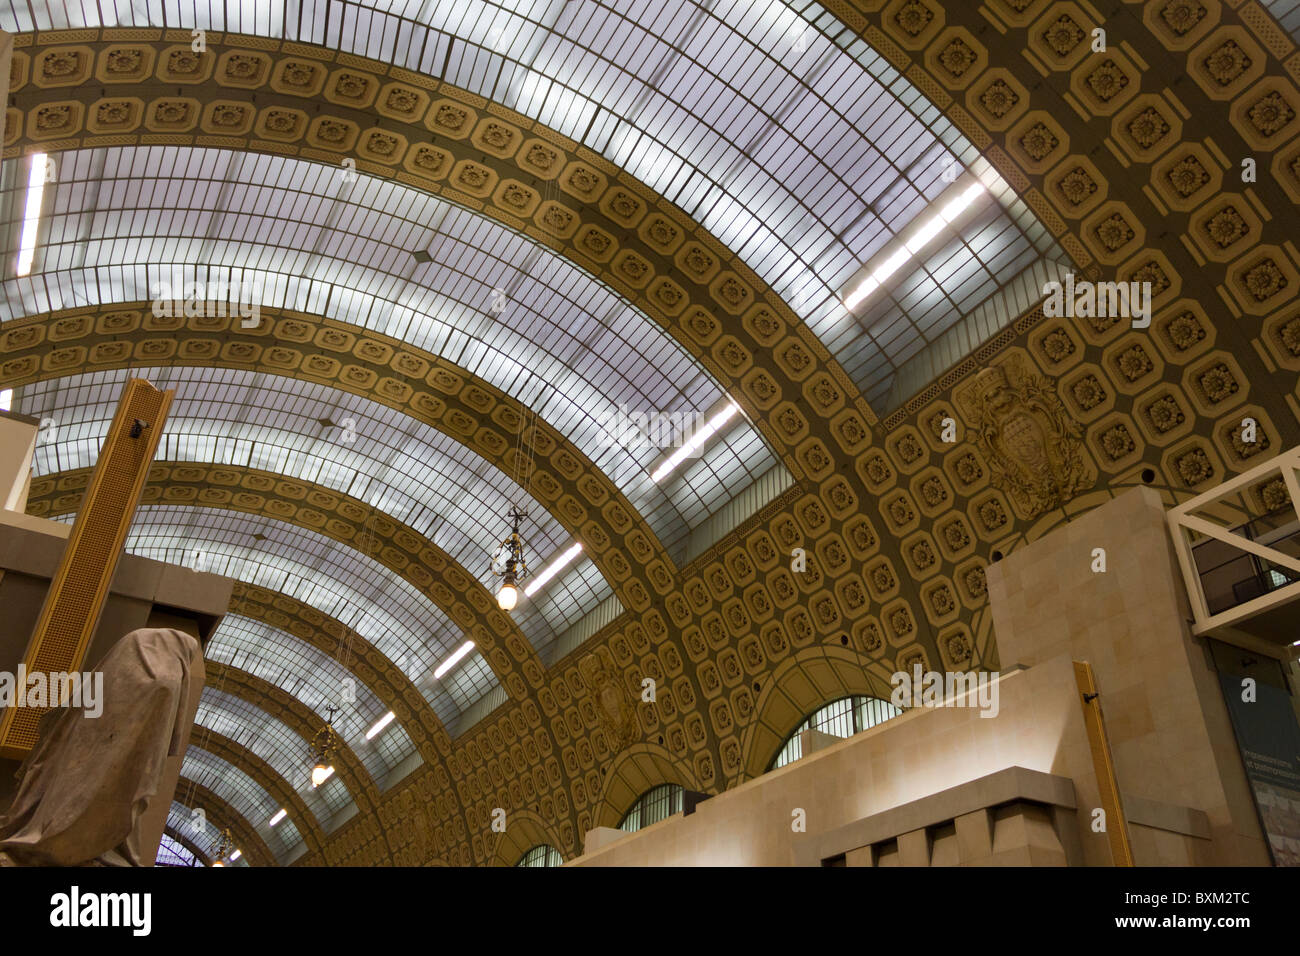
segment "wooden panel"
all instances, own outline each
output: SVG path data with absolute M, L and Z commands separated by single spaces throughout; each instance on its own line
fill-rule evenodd
M 103 446 L 55 576 L 52 581 L 24 659 L 28 674 L 81 671 L 86 651 L 99 620 L 151 464 L 155 454 L 174 392 L 160 391 L 142 379 L 129 380 Z M 0 754 L 22 756 L 36 743 L 38 720 L 49 708 L 8 708 L 0 720 Z M 144 424 L 133 438 L 136 422 Z

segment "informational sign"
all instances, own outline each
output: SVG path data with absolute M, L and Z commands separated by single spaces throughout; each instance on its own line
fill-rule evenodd
M 1284 689 L 1262 682 L 1244 688 L 1242 676 L 1220 671 L 1220 679 L 1247 775 L 1275 863 L 1279 866 L 1300 866 L 1300 730 L 1290 697 Z

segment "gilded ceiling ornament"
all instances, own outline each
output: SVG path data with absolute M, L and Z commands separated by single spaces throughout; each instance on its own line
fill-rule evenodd
M 390 90 L 385 103 L 387 109 L 396 112 L 409 114 L 414 111 L 418 103 L 418 97 L 415 92 L 401 87 L 397 87 Z
M 1134 117 L 1128 124 L 1128 130 L 1134 141 L 1144 149 L 1149 149 L 1162 138 L 1169 133 L 1171 127 L 1160 112 L 1152 107 L 1148 107 Z
M 1257 429 L 1255 441 L 1249 442 L 1243 440 L 1241 427 L 1238 423 L 1232 422 L 1222 432 L 1223 436 L 1231 446 L 1240 459 L 1244 460 L 1266 451 L 1271 447 L 1271 443 L 1267 435 L 1262 428 Z
M 316 70 L 314 66 L 294 61 L 289 61 L 283 70 L 282 77 L 285 83 L 301 88 L 306 88 L 310 86 L 314 78 Z
M 914 37 L 919 36 L 926 28 L 934 18 L 934 13 L 926 5 L 915 0 L 909 0 L 895 13 L 894 18 L 898 26 Z
M 1175 467 L 1187 486 L 1195 487 L 1208 481 L 1214 477 L 1215 471 L 1213 465 L 1205 451 L 1197 446 L 1175 460 Z
M 1197 26 L 1208 12 L 1205 6 L 1197 0 L 1169 0 L 1160 11 L 1160 15 L 1174 32 L 1181 36 L 1185 35 Z
M 1046 125 L 1040 122 L 1035 125 L 1025 132 L 1021 138 L 1020 143 L 1025 152 L 1034 159 L 1040 161 L 1056 149 L 1059 144 L 1059 139 Z
M 1243 216 L 1233 206 L 1227 205 L 1202 226 L 1205 232 L 1220 248 L 1226 248 L 1247 235 L 1250 230 Z
M 211 116 L 212 122 L 216 125 L 226 127 L 234 127 L 243 125 L 246 117 L 246 109 L 240 106 L 223 104 L 214 107 Z
M 597 715 L 613 750 L 617 752 L 630 745 L 639 735 L 639 725 L 631 696 L 621 680 L 619 671 L 606 647 L 599 647 L 579 661 L 579 671 L 588 690 L 593 696 Z
M 365 77 L 347 73 L 339 75 L 335 88 L 338 94 L 346 97 L 358 99 L 363 97 L 368 90 L 370 81 Z
M 1042 340 L 1040 346 L 1046 357 L 1054 364 L 1063 361 L 1076 351 L 1073 341 L 1062 327 L 1056 327 L 1045 335 Z
M 958 36 L 952 40 L 939 54 L 939 61 L 946 70 L 955 78 L 961 78 L 978 59 L 978 53 Z M 1018 97 L 1012 92 L 1012 106 Z
M 1097 192 L 1098 188 L 1097 184 L 1083 167 L 1075 167 L 1063 176 L 1056 184 L 1058 192 L 1073 206 L 1077 206 L 1081 204 Z
M 1281 342 L 1293 356 L 1300 357 L 1300 316 L 1296 316 L 1280 327 L 1277 334 Z
M 1121 248 L 1133 239 L 1135 235 L 1134 231 L 1120 214 L 1116 213 L 1097 225 L 1095 232 L 1098 238 L 1109 251 L 1114 252 Z
M 947 637 L 944 641 L 950 663 L 957 665 L 964 664 L 970 661 L 972 656 L 972 648 L 969 636 L 963 632 L 958 632 Z M 931 597 L 937 612 L 944 601 L 948 611 L 954 609 L 951 594 L 945 586 L 932 593 Z
M 200 66 L 200 55 L 189 50 L 177 50 L 170 53 L 168 58 L 167 71 L 173 74 L 188 75 L 197 73 Z
M 398 142 L 396 138 L 379 132 L 371 133 L 366 145 L 367 150 L 378 155 L 389 156 L 397 150 Z M 463 182 L 466 177 L 466 172 L 462 172 L 461 177 Z M 467 165 L 466 170 L 470 169 Z
M 1082 41 L 1085 35 L 1083 29 L 1066 13 L 1059 17 L 1042 35 L 1047 44 L 1060 56 L 1065 57 Z
M 454 131 L 462 128 L 468 117 L 468 112 L 448 105 L 442 105 L 437 110 L 434 121 L 436 125 Z
M 1288 102 L 1277 91 L 1271 91 L 1255 102 L 1250 108 L 1247 115 L 1254 128 L 1264 137 L 1272 137 L 1285 127 L 1295 118 L 1296 114 Z
M 962 519 L 956 518 L 944 526 L 941 531 L 945 541 L 951 551 L 956 552 L 963 550 L 970 542 L 970 538 Z
M 1288 285 L 1288 281 L 1276 264 L 1270 258 L 1262 258 L 1240 277 L 1241 284 L 1258 302 L 1263 302 L 1276 295 Z
M 1115 361 L 1117 369 L 1129 382 L 1135 382 L 1153 370 L 1154 365 L 1141 345 L 1135 344 L 1119 354 Z
M 1073 497 L 1088 478 L 1080 453 L 1077 424 L 1071 421 L 1054 389 L 1042 377 L 1024 370 L 1023 360 L 1013 355 L 1005 364 L 984 370 L 955 398 L 965 408 L 967 420 L 973 421 L 977 446 L 989 463 L 991 484 L 1007 492 L 1030 518 L 1060 506 Z
M 1087 77 L 1086 83 L 1102 102 L 1108 102 L 1126 88 L 1129 84 L 1129 78 L 1114 60 L 1108 59 Z
M 974 455 L 967 453 L 957 460 L 954 469 L 959 480 L 966 485 L 972 484 L 980 480 L 983 476 L 983 470 Z
M 1239 391 L 1239 385 L 1226 364 L 1220 362 L 1203 371 L 1198 377 L 1198 382 L 1204 396 L 1212 403 L 1217 404 L 1229 398 Z
M 1149 404 L 1145 409 L 1145 413 L 1150 423 L 1159 433 L 1163 434 L 1179 426 L 1186 420 L 1185 415 L 1175 399 L 1170 394 L 1166 393 Z
M 47 77 L 61 77 L 75 74 L 80 68 L 80 54 L 75 52 L 48 53 L 42 61 L 42 72 Z
M 1188 310 L 1176 316 L 1164 325 L 1163 330 L 1170 343 L 1179 351 L 1185 351 L 1205 339 L 1207 334 L 1193 313 Z
M 433 173 L 439 172 L 447 162 L 446 154 L 426 146 L 422 146 L 417 149 L 414 159 L 415 164 Z
M 43 107 L 37 111 L 36 120 L 36 128 L 43 131 L 63 128 L 71 125 L 71 107 L 60 105 Z
M 1088 374 L 1078 380 L 1070 387 L 1075 400 L 1083 410 L 1090 411 L 1104 402 L 1107 397 L 1107 393 L 1096 375 Z
M 1270 512 L 1277 510 L 1290 504 L 1290 495 L 1282 478 L 1276 478 L 1255 489 L 1257 494 L 1265 510 Z
M 1252 67 L 1252 61 L 1246 52 L 1234 40 L 1229 40 L 1208 55 L 1202 62 L 1207 73 L 1221 86 L 1225 87 L 1230 85 L 1240 76 Z
M 110 50 L 106 57 L 106 71 L 113 74 L 127 74 L 134 73 L 140 66 L 142 59 L 141 51 L 132 49 Z
M 558 157 L 556 152 L 539 144 L 532 144 L 524 156 L 524 161 L 540 171 L 547 172 L 551 169 Z

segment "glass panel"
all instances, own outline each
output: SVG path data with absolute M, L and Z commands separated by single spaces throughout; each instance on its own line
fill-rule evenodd
M 291 818 L 285 818 L 274 827 L 269 827 L 269 821 L 281 808 L 252 777 L 231 763 L 191 744 L 186 753 L 182 767 L 182 777 L 206 787 L 229 804 L 261 835 L 277 858 L 281 860 L 303 839 Z M 182 781 L 178 793 L 192 803 L 194 799 Z
M 769 769 L 777 769 L 800 759 L 803 755 L 800 735 L 805 730 L 811 729 L 837 737 L 846 738 L 903 713 L 888 700 L 862 696 L 853 696 L 835 700 L 818 709 L 795 728 L 775 757 Z
M 327 717 L 326 706 L 331 703 L 340 708 L 334 719 L 334 728 L 361 760 L 376 783 L 416 749 L 403 726 L 395 720 L 371 741 L 366 740 L 365 733 L 390 710 L 356 674 L 340 665 L 339 658 L 354 662 L 358 655 L 344 646 L 333 651 L 333 657 L 303 640 L 259 620 L 228 613 L 204 649 L 205 659 L 242 669 L 284 690 L 318 715 L 323 725 Z M 342 700 L 345 686 L 351 690 L 352 702 Z
M 520 867 L 558 867 L 562 865 L 562 859 L 558 850 L 551 846 L 542 844 L 534 847 L 524 854 L 516 865 Z
M 494 591 L 496 586 L 486 566 L 507 529 L 502 515 L 515 503 L 529 511 L 524 531 L 534 567 L 563 552 L 573 540 L 544 506 L 484 459 L 447 435 L 376 402 L 315 383 L 241 370 L 182 368 L 148 368 L 84 374 L 32 384 L 15 391 L 15 410 L 57 422 L 52 440 L 39 445 L 34 462 L 34 477 L 93 465 L 128 376 L 144 377 L 158 387 L 177 390 L 157 453 L 158 460 L 222 463 L 254 468 L 332 488 L 360 500 L 425 535 Z M 580 607 L 593 607 L 612 592 L 598 572 L 564 579 L 564 589 Z M 441 648 L 440 660 L 464 643 L 461 632 L 426 598 Z M 529 638 L 543 645 L 554 638 L 549 617 L 530 619 Z M 349 418 L 355 422 L 355 440 L 344 444 L 339 429 L 321 424 Z M 178 550 L 168 560 L 192 566 L 208 557 Z M 352 550 L 336 542 L 334 550 Z
M 354 801 L 337 773 L 318 789 L 310 785 L 311 762 L 308 755 L 309 741 L 256 705 L 222 690 L 220 680 L 217 685 L 204 687 L 191 738 L 196 746 L 206 749 L 210 731 L 229 738 L 266 762 L 285 784 L 297 792 L 322 828 L 338 812 Z
M 154 865 L 169 867 L 196 867 L 201 865 L 190 851 L 168 834 L 164 833 L 161 838 Z
M 58 154 L 59 179 L 32 276 L 5 282 L 0 318 L 15 318 L 76 305 L 183 297 L 196 282 L 251 318 L 253 304 L 311 311 L 409 342 L 482 377 L 569 438 L 651 521 L 655 532 L 669 546 L 710 513 L 705 502 L 727 499 L 774 460 L 756 431 L 741 416 L 730 427 L 751 439 L 743 459 L 723 446 L 708 467 L 662 487 L 649 478 L 660 449 L 618 441 L 611 424 L 622 409 L 690 418 L 722 402 L 722 389 L 665 330 L 611 289 L 534 240 L 487 217 L 399 183 L 365 175 L 341 187 L 336 167 L 296 159 L 219 150 L 155 147 L 82 150 Z M 3 168 L 15 183 L 9 194 L 10 222 L 22 214 L 18 159 Z
M 664 784 L 655 787 L 643 794 L 632 807 L 619 825 L 619 829 L 629 832 L 633 832 L 661 821 L 676 813 L 683 812 L 684 788 L 676 784 Z

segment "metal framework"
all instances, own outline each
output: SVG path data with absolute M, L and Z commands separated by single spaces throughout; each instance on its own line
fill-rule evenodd
M 1168 511 L 1167 520 L 1194 618 L 1193 632 L 1199 636 L 1219 627 L 1233 625 L 1300 598 L 1300 559 L 1279 549 L 1276 544 L 1295 539 L 1300 530 L 1300 445 Z M 1223 566 L 1206 569 L 1198 566 L 1195 550 L 1209 540 L 1218 541 L 1247 560 L 1260 579 L 1255 589 L 1264 592 L 1218 610 L 1218 603 L 1212 606 L 1204 586 L 1206 574 Z M 1255 534 L 1256 521 L 1243 521 L 1239 501 L 1243 493 L 1280 478 L 1290 499 L 1284 506 L 1267 512 L 1269 531 L 1264 537 Z

